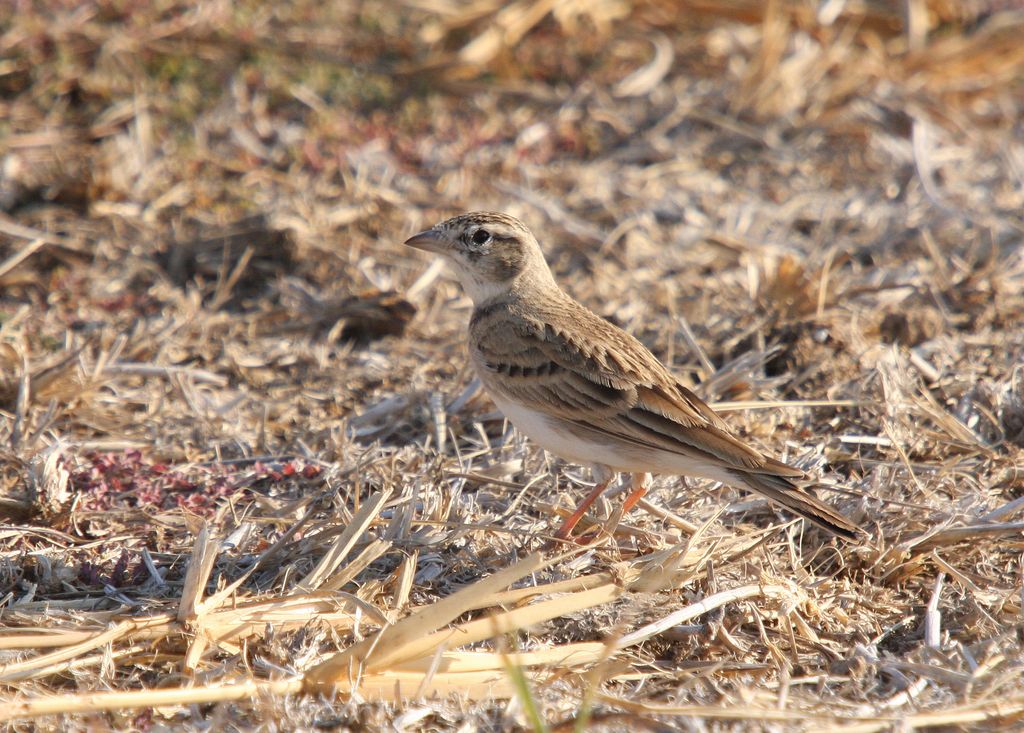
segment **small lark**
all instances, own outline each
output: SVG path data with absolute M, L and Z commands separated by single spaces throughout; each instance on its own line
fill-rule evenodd
M 470 356 L 479 378 L 500 410 L 518 429 L 547 450 L 567 460 L 592 465 L 597 485 L 556 534 L 564 540 L 618 471 L 632 474 L 632 492 L 622 508 L 626 512 L 646 494 L 652 473 L 694 476 L 752 489 L 840 537 L 854 540 L 862 530 L 834 510 L 797 486 L 796 481 L 807 478 L 803 472 L 760 453 L 734 436 L 725 422 L 691 391 L 679 383 L 651 352 L 636 339 L 582 306 L 556 285 L 536 238 L 519 220 L 505 214 L 480 212 L 454 217 L 408 239 L 405 244 L 444 256 L 475 304 L 468 331 Z

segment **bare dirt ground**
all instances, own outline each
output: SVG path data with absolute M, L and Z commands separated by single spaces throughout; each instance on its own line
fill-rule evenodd
M 1024 718 L 1024 13 L 1018 2 L 568 1 L 200 3 L 19 2 L 0 19 L 0 715 L 12 730 L 810 730 L 1019 730 Z M 517 214 L 536 231 L 565 289 L 639 337 L 757 445 L 823 477 L 819 495 L 871 531 L 863 544 L 841 543 L 749 495 L 723 486 L 660 476 L 649 499 L 591 546 L 540 552 L 557 522 L 588 490 L 587 469 L 558 461 L 514 433 L 474 384 L 462 349 L 470 305 L 445 270 L 400 241 L 441 218 L 475 208 Z M 617 497 L 598 503 L 590 523 L 611 527 Z

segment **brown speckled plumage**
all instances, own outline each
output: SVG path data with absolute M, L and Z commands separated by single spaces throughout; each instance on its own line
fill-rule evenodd
M 445 255 L 476 305 L 469 327 L 469 354 L 483 385 L 516 427 L 562 458 L 590 463 L 606 475 L 617 470 L 640 476 L 636 499 L 645 491 L 643 476 L 650 472 L 697 476 L 748 487 L 836 534 L 853 540 L 861 530 L 796 484 L 803 472 L 760 453 L 734 436 L 725 422 L 691 391 L 679 383 L 652 353 L 635 338 L 585 308 L 556 286 L 536 239 L 520 221 L 502 214 L 474 213 L 452 218 L 409 240 L 409 244 Z

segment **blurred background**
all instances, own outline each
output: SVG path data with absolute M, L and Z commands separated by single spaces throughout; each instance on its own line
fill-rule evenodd
M 984 694 L 995 700 L 1019 678 L 1002 667 L 1019 658 L 1019 505 L 1024 428 L 1024 13 L 1021 0 L 514 0 L 229 2 L 6 0 L 0 16 L 0 509 L 19 529 L 5 535 L 0 596 L 108 604 L 105 587 L 149 603 L 177 603 L 179 559 L 193 545 L 183 509 L 231 532 L 237 516 L 255 517 L 237 546 L 241 567 L 279 535 L 317 491 L 331 498 L 316 519 L 331 528 L 370 491 L 397 491 L 434 523 L 413 537 L 408 520 L 388 536 L 409 560 L 417 602 L 444 596 L 538 538 L 580 485 L 557 481 L 548 457 L 508 431 L 486 397 L 476 391 L 462 351 L 471 307 L 442 265 L 400 244 L 410 234 L 467 209 L 496 209 L 521 217 L 537 235 L 561 283 L 583 303 L 632 332 L 709 400 L 778 401 L 774 410 L 731 412 L 729 420 L 750 439 L 845 487 L 827 499 L 875 533 L 875 545 L 818 559 L 823 543 L 807 542 L 808 561 L 782 541 L 742 561 L 790 577 L 829 572 L 850 616 L 823 616 L 832 652 L 801 646 L 801 669 L 825 671 L 858 640 L 874 640 L 923 675 L 915 615 L 950 566 L 913 554 L 956 544 L 963 594 L 942 608 L 962 633 L 943 663 L 953 672 L 929 678 L 935 706 L 968 700 L 987 663 Z M 835 698 L 844 710 L 900 693 L 902 677 L 865 655 L 836 672 Z M 653 496 L 693 522 L 713 521 L 731 490 L 695 491 L 666 478 Z M 324 549 L 299 538 L 260 577 L 260 588 L 289 588 Z M 389 609 L 394 552 L 358 576 L 364 599 Z M 749 619 L 732 630 L 776 672 L 786 661 Z M 722 516 L 729 534 L 750 515 L 769 524 L 771 507 L 746 501 Z M 705 654 L 708 665 L 736 655 L 675 640 L 664 654 Z M 144 585 L 143 551 L 152 552 L 171 586 Z M 602 638 L 608 627 L 598 616 L 577 637 Z M 43 546 L 58 572 L 24 554 Z M 750 568 L 736 561 L 732 580 L 749 583 Z M 957 521 L 962 532 L 930 534 Z M 816 705 L 816 683 L 800 689 Z
M 130 332 L 162 333 L 157 321 L 194 308 L 241 317 L 238 324 L 222 323 L 218 353 L 261 333 L 320 328 L 332 343 L 401 334 L 418 306 L 407 294 L 429 263 L 397 245 L 409 233 L 467 209 L 492 208 L 516 214 L 534 228 L 560 276 L 573 277 L 589 305 L 642 333 L 660 328 L 641 316 L 653 306 L 688 314 L 700 339 L 744 314 L 715 312 L 699 285 L 715 271 L 760 306 L 822 311 L 821 272 L 923 259 L 950 280 L 948 260 L 991 261 L 1020 243 L 1024 157 L 1024 47 L 1019 42 L 1021 4 L 1010 0 L 909 0 L 902 2 L 537 0 L 458 2 L 21 2 L 0 23 L 0 311 L 8 340 L 22 332 L 28 344 L 44 337 L 94 361 Z M 935 302 L 901 289 L 875 304 L 891 339 L 918 341 L 936 331 Z M 132 360 L 201 365 L 219 356 L 172 341 L 136 347 Z M 10 349 L 0 352 L 0 404 L 12 405 L 23 360 Z M 32 369 L 54 375 L 43 344 L 32 349 Z M 875 272 L 860 287 L 878 288 L 909 273 Z M 424 298 L 440 274 L 435 268 L 412 292 Z M 450 321 L 433 313 L 424 328 L 444 330 Z M 650 335 L 662 351 L 674 348 L 665 331 Z M 984 301 L 986 294 L 956 291 L 955 300 Z
M 419 310 L 417 337 L 457 350 L 466 308 L 442 268 L 398 245 L 407 235 L 454 213 L 487 207 L 519 215 L 536 231 L 556 271 L 588 305 L 633 330 L 678 368 L 706 379 L 711 364 L 692 350 L 698 342 L 717 366 L 751 348 L 784 343 L 768 368 L 775 375 L 842 352 L 851 371 L 860 357 L 814 333 L 831 307 L 860 306 L 872 338 L 914 346 L 951 326 L 974 328 L 1001 318 L 1016 326 L 1021 316 L 996 305 L 993 285 L 978 272 L 1019 252 L 1024 206 L 1024 60 L 1020 3 L 1009 0 L 908 0 L 904 2 L 525 0 L 514 2 L 30 2 L 22 0 L 0 22 L 0 402 L 13 415 L 22 375 L 34 384 L 18 415 L 40 410 L 32 435 L 52 423 L 98 445 L 154 445 L 179 455 L 207 454 L 211 443 L 237 455 L 272 442 L 293 450 L 287 431 L 308 424 L 291 410 L 292 385 L 277 395 L 279 367 L 315 391 L 324 420 L 350 416 L 398 383 L 451 389 L 454 362 L 399 359 L 406 349 L 373 341 L 401 335 Z M 215 398 L 209 423 L 198 432 L 125 420 L 95 397 L 97 389 L 139 367 L 108 368 L 115 361 L 228 372 L 254 391 Z M 837 380 L 828 371 L 804 376 L 806 392 Z M 678 341 L 677 313 L 688 319 L 695 340 Z M 246 416 L 219 434 L 224 411 Z M 143 413 L 157 395 L 139 395 Z M 265 400 L 246 415 L 253 394 Z

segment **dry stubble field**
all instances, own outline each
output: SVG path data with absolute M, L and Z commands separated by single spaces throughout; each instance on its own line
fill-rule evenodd
M 1 715 L 12 730 L 542 730 L 1011 730 L 1024 722 L 1024 17 L 1013 0 L 909 0 L 905 3 L 709 0 L 321 2 L 49 2 L 20 2 L 0 19 L 0 634 Z M 722 486 L 661 476 L 649 500 L 590 546 L 541 553 L 557 518 L 587 491 L 587 470 L 555 460 L 514 433 L 472 381 L 462 349 L 469 304 L 445 270 L 399 242 L 443 217 L 479 207 L 517 214 L 539 233 L 557 275 L 574 296 L 638 336 L 757 445 L 823 477 L 819 495 L 871 531 L 862 545 L 842 544 L 753 497 Z M 602 526 L 617 506 L 612 496 L 591 517 Z

